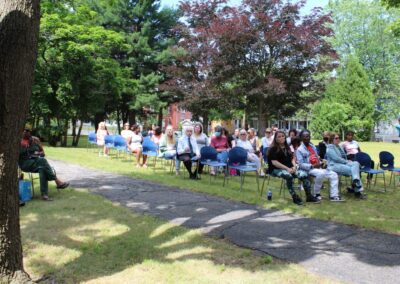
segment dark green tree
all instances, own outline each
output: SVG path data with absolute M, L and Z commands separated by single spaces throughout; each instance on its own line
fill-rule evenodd
M 356 131 L 360 140 L 369 140 L 374 126 L 373 117 L 375 102 L 368 76 L 356 57 L 349 57 L 344 65 L 343 69 L 339 71 L 338 78 L 333 82 L 328 85 L 325 94 L 325 98 L 321 101 L 315 104 L 312 112 L 311 129 L 319 134 L 325 131 L 335 131 L 342 132 L 346 130 L 351 130 Z

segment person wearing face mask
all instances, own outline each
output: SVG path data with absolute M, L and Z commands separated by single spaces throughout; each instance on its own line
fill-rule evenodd
M 211 141 L 210 146 L 214 148 L 215 148 L 218 153 L 217 157 L 218 161 L 225 163 L 226 163 L 228 155 L 228 151 L 229 147 L 228 140 L 226 136 L 222 135 L 223 129 L 221 126 L 216 126 L 214 130 L 215 130 L 214 135 L 211 139 Z M 216 168 L 214 168 L 210 173 L 211 175 L 215 175 Z
M 319 142 L 318 146 L 319 150 L 319 156 L 321 160 L 325 159 L 326 152 L 329 138 L 330 134 L 328 131 L 324 131 L 326 132 L 323 132 L 323 141 Z

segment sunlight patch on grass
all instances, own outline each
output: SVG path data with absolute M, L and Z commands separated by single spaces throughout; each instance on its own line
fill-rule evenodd
M 130 230 L 130 228 L 124 225 L 120 224 L 116 224 L 113 220 L 108 219 L 104 219 L 96 222 L 95 223 L 80 227 L 74 227 L 67 229 L 65 233 L 70 236 L 71 239 L 80 242 L 88 242 L 94 239 L 98 242 L 104 241 L 112 237 L 123 234 Z
M 155 238 L 160 236 L 167 232 L 167 231 L 172 229 L 172 228 L 176 226 L 172 223 L 166 223 L 161 226 L 157 227 L 149 236 L 149 238 Z
M 63 246 L 59 246 L 46 244 L 44 239 L 44 242 L 32 242 L 28 250 L 25 246 L 25 254 L 29 255 L 33 255 L 35 257 L 25 257 L 25 264 L 29 267 L 35 267 L 34 272 L 37 273 L 45 273 L 48 267 L 47 263 L 51 263 L 51 267 L 54 269 L 61 269 L 66 264 L 73 261 L 81 256 L 82 252 L 77 249 L 69 248 Z
M 178 260 L 186 257 L 190 257 L 197 254 L 200 255 L 206 255 L 208 256 L 215 251 L 210 248 L 203 247 L 197 246 L 199 247 L 195 247 L 188 249 L 186 249 L 178 251 L 172 252 L 166 255 L 166 258 L 169 259 L 174 260 Z

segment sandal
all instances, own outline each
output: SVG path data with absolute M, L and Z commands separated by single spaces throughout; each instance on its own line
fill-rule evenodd
M 57 189 L 64 189 L 68 187 L 69 185 L 69 183 L 68 182 L 64 182 L 63 184 L 57 186 Z
M 48 197 L 47 195 L 44 195 L 40 198 L 44 201 L 53 201 L 53 199 Z

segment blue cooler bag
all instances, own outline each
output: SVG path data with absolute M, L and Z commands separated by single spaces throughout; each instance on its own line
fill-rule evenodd
M 25 202 L 30 201 L 32 198 L 31 185 L 31 181 L 21 180 L 19 180 L 19 197 L 20 201 Z

